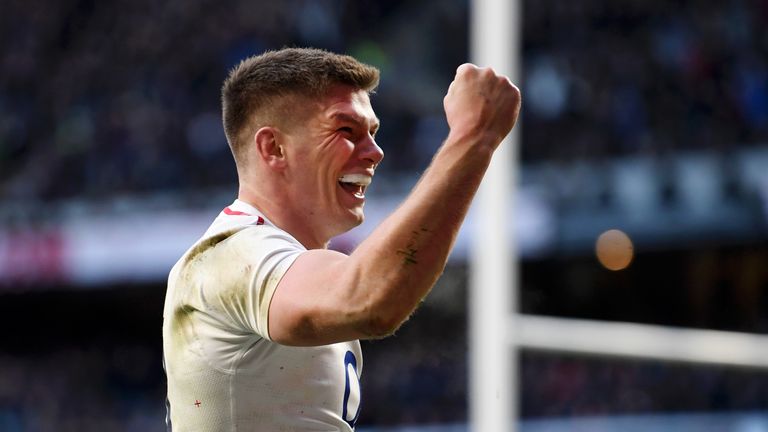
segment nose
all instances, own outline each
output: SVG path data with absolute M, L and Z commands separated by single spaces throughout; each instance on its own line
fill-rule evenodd
M 374 166 L 378 165 L 384 158 L 384 154 L 383 150 L 379 147 L 374 138 L 369 135 L 364 141 L 360 143 L 359 147 L 360 151 L 360 158 L 364 160 L 370 161 Z

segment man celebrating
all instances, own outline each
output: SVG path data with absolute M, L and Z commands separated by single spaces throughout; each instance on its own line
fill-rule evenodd
M 378 84 L 378 70 L 349 57 L 313 49 L 285 49 L 246 59 L 227 77 L 222 90 L 224 129 L 236 162 L 239 179 L 239 194 L 171 270 L 165 304 L 163 332 L 165 365 L 168 378 L 168 428 L 183 431 L 352 431 L 359 414 L 362 361 L 359 339 L 380 338 L 393 333 L 411 314 L 440 276 L 461 224 L 496 148 L 514 125 L 520 109 L 520 92 L 509 80 L 489 69 L 467 64 L 460 66 L 443 102 L 450 133 L 408 198 L 349 256 L 325 248 L 330 239 L 362 223 L 365 193 L 384 154 L 374 141 L 379 124 L 368 97 Z

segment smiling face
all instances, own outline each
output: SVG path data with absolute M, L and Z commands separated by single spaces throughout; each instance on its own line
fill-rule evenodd
M 293 211 L 317 241 L 325 243 L 332 237 L 347 231 L 362 223 L 366 189 L 373 177 L 375 168 L 383 158 L 383 152 L 373 139 L 380 124 L 373 111 L 367 91 L 342 85 L 338 85 L 331 88 L 327 95 L 309 107 L 310 113 L 303 124 L 297 124 L 288 131 L 282 131 L 286 164 L 285 177 L 285 190 L 286 205 L 293 206 Z

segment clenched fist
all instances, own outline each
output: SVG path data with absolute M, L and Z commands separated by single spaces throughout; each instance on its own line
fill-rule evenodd
M 467 138 L 496 149 L 515 124 L 520 111 L 521 97 L 519 89 L 505 76 L 496 74 L 492 68 L 480 68 L 472 64 L 467 63 L 458 67 L 454 80 L 451 84 L 444 99 L 444 107 L 451 135 L 458 138 Z

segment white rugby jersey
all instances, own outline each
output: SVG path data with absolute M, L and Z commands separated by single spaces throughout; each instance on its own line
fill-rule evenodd
M 306 249 L 292 236 L 276 227 L 254 208 L 238 199 L 232 205 L 224 209 L 201 239 L 188 250 L 170 272 L 164 310 L 163 336 L 164 360 L 168 384 L 168 430 L 180 432 L 193 431 L 352 431 L 359 413 L 360 401 L 359 379 L 362 369 L 362 357 L 359 341 L 314 347 L 290 347 L 271 342 L 268 330 L 268 314 L 270 302 L 278 282 L 296 258 Z

